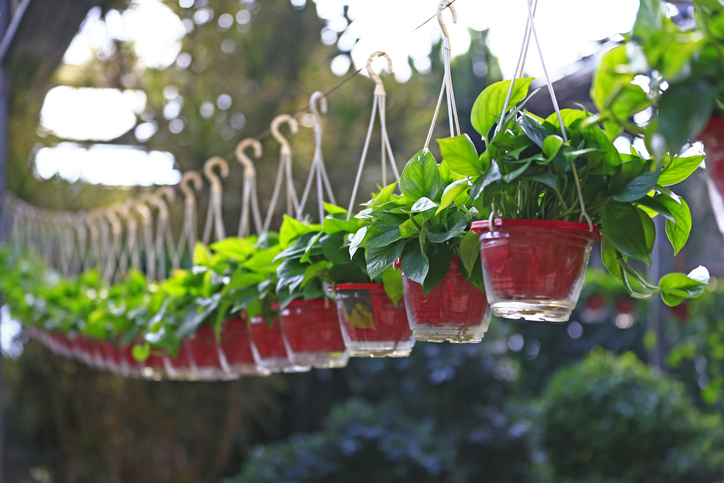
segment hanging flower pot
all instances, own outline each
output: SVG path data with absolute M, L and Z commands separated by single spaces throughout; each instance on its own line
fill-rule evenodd
M 724 233 L 724 117 L 716 116 L 710 119 L 704 131 L 700 134 L 699 139 L 704 143 L 706 155 L 707 184 L 708 188 L 710 201 L 720 232 Z
M 54 338 L 52 333 L 48 331 L 42 330 L 32 327 L 29 335 L 34 339 L 52 352 L 58 354 L 59 352 L 59 348 Z M 35 329 L 34 332 L 32 329 Z
M 196 377 L 200 380 L 207 380 L 230 379 L 231 373 L 224 357 L 223 364 L 222 363 L 223 353 L 221 353 L 219 344 L 213 329 L 210 325 L 203 325 L 198 328 L 196 332 L 190 335 L 185 342 L 196 367 Z
M 153 353 L 142 363 L 141 375 L 145 378 L 155 380 L 160 380 L 165 377 L 164 355 Z
M 179 345 L 179 349 L 174 358 L 169 355 L 165 355 L 163 359 L 166 375 L 169 379 L 178 380 L 198 380 L 198 371 L 194 360 L 190 353 L 186 338 Z
M 73 355 L 78 361 L 82 362 L 92 368 L 94 362 L 92 353 L 87 338 L 77 333 L 72 339 Z
M 118 344 L 118 350 L 120 362 L 119 366 L 120 374 L 126 377 L 140 377 L 142 367 L 140 363 L 133 357 L 132 352 L 133 344 Z
M 335 287 L 338 316 L 345 344 L 351 357 L 408 357 L 415 342 L 407 317 L 404 302 L 400 301 L 396 306 L 385 292 L 383 286 L 373 283 L 362 283 L 358 284 L 340 284 Z
M 221 350 L 231 373 L 236 375 L 247 376 L 269 375 L 271 372 L 259 368 L 256 363 L 251 348 L 251 341 L 250 332 L 246 320 L 238 318 L 229 320 L 222 326 L 221 333 Z
M 409 279 L 403 272 L 402 276 L 405 302 L 409 324 L 417 341 L 436 342 L 473 343 L 481 341 L 489 326 L 491 315 L 485 294 L 469 283 L 460 272 L 459 258 L 452 258 L 447 274 L 439 285 L 426 296 L 420 284 Z
M 297 300 L 292 302 L 280 312 L 281 329 L 284 335 L 284 341 L 290 356 L 290 360 L 296 364 L 313 366 L 319 368 L 336 368 L 346 366 L 349 357 L 342 334 L 336 308 L 333 302 L 326 299 L 314 299 L 312 300 Z
M 592 232 L 587 224 L 561 221 L 496 219 L 492 231 L 488 221 L 473 222 L 472 228 L 480 237 L 484 279 L 487 297 L 495 315 L 507 318 L 559 322 L 567 321 L 580 295 L 593 242 L 601 239 L 596 226 Z
M 107 340 L 101 343 L 101 350 L 104 361 L 105 367 L 110 371 L 114 373 L 119 373 L 120 369 L 120 357 L 118 347 L 115 343 Z
M 73 349 L 72 344 L 66 336 L 65 334 L 61 333 L 49 332 L 49 337 L 52 342 L 55 349 L 54 352 L 63 357 L 68 358 L 73 357 Z
M 257 366 L 263 370 L 274 372 L 305 372 L 312 369 L 308 366 L 297 365 L 291 362 L 282 332 L 280 323 L 278 317 L 273 318 L 271 324 L 268 324 L 261 315 L 252 317 L 249 329 L 252 353 Z

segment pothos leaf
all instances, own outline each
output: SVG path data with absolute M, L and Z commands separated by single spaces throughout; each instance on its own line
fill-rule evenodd
M 431 152 L 427 149 L 423 149 L 412 157 L 405 167 L 401 176 L 400 183 L 401 191 L 406 198 L 416 201 L 424 197 L 435 200 L 440 193 L 442 184 L 438 166 Z

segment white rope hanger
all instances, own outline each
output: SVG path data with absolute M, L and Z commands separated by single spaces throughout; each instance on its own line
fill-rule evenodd
M 172 259 L 175 251 L 173 232 L 171 225 L 170 218 L 169 204 L 175 202 L 176 196 L 173 188 L 169 186 L 163 186 L 156 189 L 155 196 L 156 205 L 158 208 L 158 214 L 156 234 L 156 251 L 158 262 L 158 279 L 163 281 L 166 277 L 166 252 Z
M 184 197 L 184 219 L 181 233 L 172 260 L 172 267 L 178 270 L 185 250 L 192 256 L 197 237 L 197 203 L 194 191 L 200 191 L 203 187 L 203 181 L 201 175 L 195 171 L 188 171 L 184 173 L 179 187 Z
M 388 71 L 392 73 L 393 69 L 390 57 L 385 52 L 377 51 L 369 56 L 366 67 L 369 75 L 375 83 L 373 106 L 371 117 L 360 162 L 351 197 L 347 217 L 349 221 L 353 209 L 367 154 L 371 139 L 375 119 L 375 115 L 379 109 L 381 132 L 381 145 L 382 186 L 387 186 L 387 170 L 386 155 L 389 154 L 389 159 L 396 181 L 400 178 L 399 174 L 389 140 L 386 123 L 386 92 L 381 78 L 371 67 L 372 60 L 380 56 L 386 57 L 387 63 Z
M 73 268 L 75 274 L 78 275 L 87 267 L 88 263 L 90 249 L 89 248 L 89 236 L 88 213 L 84 211 L 80 211 L 74 215 L 72 220 L 78 243 L 76 264 Z
M 249 211 L 251 210 L 257 234 L 261 234 L 263 227 L 258 202 L 256 179 L 256 171 L 252 162 L 245 152 L 246 148 L 252 148 L 257 159 L 260 158 L 263 152 L 261 143 L 257 140 L 253 138 L 248 138 L 241 141 L 237 146 L 235 152 L 237 159 L 242 166 L 244 178 L 244 191 L 242 201 L 242 207 L 238 232 L 238 237 L 249 236 Z
M 433 132 L 444 94 L 446 93 L 447 106 L 449 115 L 450 135 L 453 137 L 461 134 L 457 112 L 451 76 L 451 70 L 450 66 L 451 58 L 451 50 L 449 34 L 446 26 L 442 18 L 442 13 L 445 8 L 450 9 L 453 19 L 453 23 L 457 23 L 457 16 L 456 11 L 450 0 L 441 0 L 438 6 L 437 13 L 438 22 L 442 31 L 443 39 L 442 54 L 443 52 L 444 75 L 443 82 L 433 118 L 424 147 L 424 149 L 427 149 L 432 138 Z
M 145 197 L 140 197 L 130 204 L 131 209 L 137 213 L 141 219 L 141 226 L 142 230 L 139 234 L 139 240 L 137 244 L 139 255 L 139 268 L 140 266 L 140 247 L 143 246 L 146 254 L 146 279 L 150 282 L 156 279 L 156 261 L 153 228 L 153 216 L 150 210 L 145 203 Z
M 220 171 L 222 177 L 227 177 L 229 173 L 229 166 L 225 159 L 217 156 L 215 156 L 206 161 L 203 168 L 204 174 L 211 185 L 209 203 L 206 220 L 206 223 L 202 240 L 203 244 L 207 244 L 211 241 L 212 229 L 213 226 L 216 241 L 222 240 L 226 237 L 223 223 L 222 212 L 222 203 L 223 189 L 220 179 L 214 172 L 214 167 L 219 167 Z
M 537 7 L 538 0 L 525 0 L 527 8 L 527 17 L 525 33 L 517 65 L 515 76 L 511 81 L 501 116 L 501 122 L 504 117 L 508 107 L 512 94 L 515 81 L 518 76 L 522 76 L 524 66 L 528 51 L 528 47 L 532 33 L 539 55 L 549 93 L 559 124 L 563 141 L 568 144 L 568 139 L 565 127 L 555 93 L 547 69 L 535 26 L 534 19 L 534 14 Z M 579 197 L 581 212 L 579 223 L 586 219 L 590 230 L 593 230 L 593 223 L 585 208 L 582 192 L 575 165 L 572 165 L 573 172 Z M 502 126 L 499 122 L 495 132 L 497 134 Z
M 269 230 L 283 182 L 286 178 L 286 215 L 294 217 L 299 210 L 299 203 L 294 185 L 294 181 L 292 177 L 292 150 L 289 141 L 281 134 L 280 130 L 281 124 L 287 124 L 292 134 L 298 133 L 299 125 L 295 118 L 288 114 L 282 114 L 275 117 L 271 124 L 270 131 L 274 138 L 281 144 L 279 166 L 273 192 L 264 222 L 263 229 L 265 233 Z
M 322 153 L 322 137 L 323 131 L 321 121 L 320 112 L 327 113 L 327 103 L 326 99 L 320 91 L 315 91 L 310 98 L 310 107 L 314 120 L 315 148 L 313 160 L 310 171 L 300 204 L 297 213 L 297 219 L 301 219 L 303 214 L 303 210 L 306 204 L 312 182 L 316 178 L 317 196 L 318 200 L 319 218 L 320 224 L 324 219 L 324 190 L 332 204 L 337 204 L 326 172 Z
M 104 214 L 110 225 L 110 241 L 106 237 L 107 246 L 102 247 L 105 259 L 104 279 L 109 283 L 115 280 L 117 271 L 124 276 L 128 268 L 128 253 L 124 245 L 122 238 L 123 234 L 123 225 L 120 217 L 123 210 L 122 205 L 116 204 L 108 208 Z M 134 226 L 135 232 L 135 222 L 129 225 L 128 231 L 130 241 L 135 245 L 135 233 L 130 237 L 131 226 Z

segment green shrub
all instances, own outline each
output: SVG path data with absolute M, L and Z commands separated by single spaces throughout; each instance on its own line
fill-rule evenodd
M 292 436 L 288 441 L 258 447 L 235 483 L 278 483 L 282 482 L 347 483 L 393 483 L 406 482 L 425 483 L 486 481 L 495 482 L 517 482 L 530 481 L 526 468 L 525 430 L 515 428 L 499 420 L 498 427 L 484 423 L 479 415 L 460 415 L 468 424 L 469 431 L 463 432 L 441 426 L 434 416 L 419 418 L 411 416 L 394 404 L 373 405 L 358 399 L 352 399 L 334 408 L 323 429 L 313 434 Z
M 722 478 L 722 422 L 719 416 L 707 416 L 700 413 L 686 397 L 683 385 L 650 368 L 630 353 L 619 357 L 596 349 L 581 362 L 561 370 L 551 380 L 543 394 L 539 416 L 539 426 L 542 433 L 542 445 L 549 459 L 549 471 L 555 480 L 641 482 L 717 481 Z

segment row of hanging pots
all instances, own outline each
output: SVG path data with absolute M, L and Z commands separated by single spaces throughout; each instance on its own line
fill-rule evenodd
M 580 296 L 593 243 L 601 239 L 596 226 L 591 230 L 587 224 L 561 221 L 495 219 L 492 226 L 489 221 L 472 222 L 472 230 L 479 235 L 485 290 L 484 294 L 466 281 L 460 271 L 460 260 L 453 257 L 447 274 L 440 285 L 425 296 L 419 283 L 411 280 L 403 274 L 403 288 L 409 323 L 417 340 L 437 342 L 479 342 L 487 331 L 492 314 L 503 318 L 558 322 L 567 321 Z
M 200 327 L 197 332 L 182 342 L 176 358 L 159 351 L 154 351 L 141 363 L 133 357 L 132 345 L 103 341 L 77 334 L 71 337 L 63 333 L 43 331 L 34 327 L 30 329 L 30 334 L 53 352 L 63 357 L 76 359 L 91 367 L 129 377 L 143 377 L 151 379 L 200 380 L 227 380 L 243 376 L 264 375 L 269 373 L 258 368 L 251 353 L 246 322 L 242 320 L 228 320 L 222 329 L 220 342 L 217 340 L 212 328 L 208 326 Z

